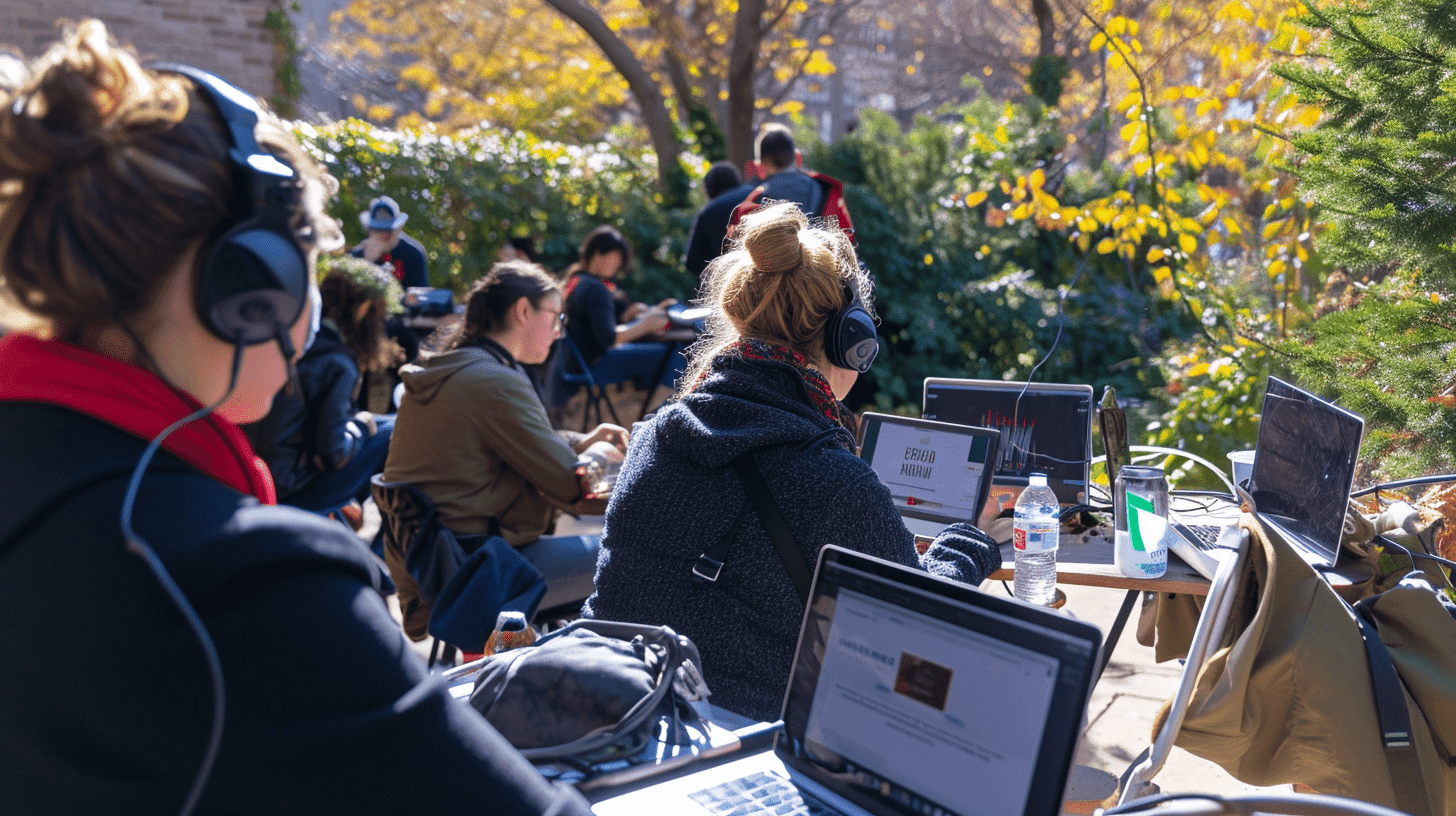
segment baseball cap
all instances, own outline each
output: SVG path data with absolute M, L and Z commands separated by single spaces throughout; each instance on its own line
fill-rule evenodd
M 388 196 L 380 196 L 372 200 L 367 211 L 360 213 L 360 220 L 368 230 L 392 230 L 400 228 L 408 221 L 408 215 L 401 213 L 398 203 L 392 198 Z

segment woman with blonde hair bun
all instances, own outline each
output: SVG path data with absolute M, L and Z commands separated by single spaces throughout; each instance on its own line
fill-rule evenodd
M 842 231 L 812 226 L 794 204 L 779 204 L 745 217 L 734 251 L 715 260 L 707 272 L 704 302 L 712 308 L 707 336 L 690 350 L 692 359 L 677 398 L 634 436 L 609 504 L 594 592 L 582 612 L 589 617 L 669 625 L 698 644 L 715 705 L 764 721 L 778 718 L 803 610 L 798 591 L 746 493 L 737 469 L 751 460 L 779 509 L 805 564 L 812 568 L 822 545 L 833 543 L 976 585 L 1001 562 L 995 544 L 971 525 L 952 525 L 921 555 L 874 470 L 856 456 L 854 418 L 841 401 L 875 357 L 871 282 Z M 724 556 L 714 581 L 696 577 L 710 551 Z
M 310 337 L 315 254 L 342 244 L 338 226 L 323 210 L 335 186 L 274 117 L 222 79 L 183 66 L 149 69 L 111 41 L 101 21 L 67 27 L 61 41 L 30 65 L 0 53 L 0 290 L 47 328 L 0 337 L 0 709 L 0 809 L 8 813 L 252 814 L 454 812 L 485 808 L 496 814 L 585 813 L 580 797 L 554 789 L 474 711 L 454 701 L 405 642 L 378 591 L 380 571 L 360 539 L 340 526 L 295 508 L 275 507 L 273 480 L 237 426 L 263 417 Z

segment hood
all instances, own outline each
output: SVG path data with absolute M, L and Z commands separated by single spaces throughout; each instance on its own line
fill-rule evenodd
M 428 403 L 437 396 L 444 383 L 458 372 L 480 362 L 495 359 L 487 350 L 473 346 L 455 349 L 433 357 L 403 366 L 398 373 L 408 395 L 422 403 Z
M 725 354 L 714 362 L 709 374 L 694 392 L 660 411 L 652 425 L 660 443 L 678 452 L 689 461 L 705 468 L 721 468 L 748 449 L 798 445 L 807 448 L 817 444 L 839 444 L 853 450 L 853 438 L 849 431 L 815 410 L 801 374 L 792 365 L 775 361 L 751 360 Z

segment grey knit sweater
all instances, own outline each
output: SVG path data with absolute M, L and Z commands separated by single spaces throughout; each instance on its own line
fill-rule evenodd
M 811 568 L 822 545 L 833 543 L 974 585 L 999 564 L 999 553 L 970 537 L 945 533 L 920 557 L 887 492 L 870 467 L 853 454 L 851 435 L 813 407 L 801 372 L 791 365 L 724 354 L 692 395 L 668 406 L 634 436 L 608 508 L 596 578 L 596 590 L 582 610 L 587 617 L 672 626 L 699 646 L 714 704 L 756 719 L 778 718 L 802 616 L 802 604 L 779 557 L 755 513 L 750 511 L 730 548 L 717 583 L 700 582 L 690 572 L 699 555 L 726 534 L 747 499 L 729 462 L 748 449 L 760 449 L 755 460 Z

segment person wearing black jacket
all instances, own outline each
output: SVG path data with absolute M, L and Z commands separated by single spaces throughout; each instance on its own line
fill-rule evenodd
M 341 527 L 297 509 L 273 506 L 272 480 L 236 425 L 262 417 L 287 377 L 286 349 L 305 347 L 310 281 L 314 251 L 342 243 L 338 228 L 324 213 L 330 181 L 272 115 L 259 112 L 244 93 L 198 72 L 144 69 L 92 19 L 66 29 L 62 41 L 32 65 L 0 65 L 0 272 L 7 296 L 48 321 L 52 339 L 14 331 L 0 339 L 0 687 L 0 807 L 6 813 L 397 814 L 401 813 L 586 814 L 586 804 L 574 791 L 549 785 L 482 717 L 452 698 L 407 646 L 377 589 L 379 575 L 361 541 Z M 271 273 L 286 288 L 256 277 L 243 317 L 251 327 L 273 321 L 276 337 L 249 346 L 199 302 L 226 303 L 201 282 L 237 279 L 214 264 Z M 211 255 L 212 241 L 239 249 L 260 247 L 267 260 Z M 137 467 L 151 439 L 162 449 L 146 470 Z M 133 504 L 125 497 L 133 470 L 142 474 Z
M 855 451 L 855 416 L 840 402 L 874 354 L 858 370 L 831 363 L 826 341 L 832 315 L 850 306 L 849 291 L 868 308 L 872 303 L 868 276 L 857 264 L 847 238 L 839 230 L 814 228 L 792 203 L 764 208 L 746 218 L 736 250 L 711 266 L 705 299 L 712 307 L 706 338 L 692 349 L 693 361 L 680 383 L 679 396 L 632 436 L 606 515 L 593 594 L 584 605 L 583 617 L 671 626 L 697 644 L 715 705 L 757 720 L 774 720 L 780 712 L 804 607 L 790 574 L 736 472 L 735 459 L 750 453 L 808 571 L 824 545 L 832 543 L 974 585 L 1000 565 L 999 548 L 971 525 L 951 525 L 920 555 L 886 488 Z M 697 577 L 693 569 L 710 550 L 721 556 L 716 581 Z
M 695 217 L 690 231 L 683 262 L 688 272 L 701 279 L 710 262 L 724 253 L 728 225 L 736 207 L 757 187 L 756 183 L 743 183 L 739 172 L 729 162 L 717 162 L 706 172 L 703 183 L 709 202 Z
M 384 338 L 384 319 L 392 307 L 399 310 L 400 288 L 389 274 L 376 265 L 346 255 L 320 259 L 322 318 L 318 333 L 297 364 L 297 380 L 278 394 L 267 417 L 243 428 L 256 453 L 270 466 L 279 502 L 317 512 L 330 512 L 353 500 L 362 502 L 369 494 L 369 478 L 383 470 L 391 438 L 395 415 L 355 410 L 361 367 L 380 369 L 395 361 L 398 348 Z

